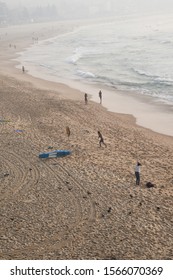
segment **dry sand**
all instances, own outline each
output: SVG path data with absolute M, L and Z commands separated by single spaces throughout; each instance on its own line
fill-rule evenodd
M 84 105 L 83 94 L 64 85 L 52 83 L 33 78 L 14 68 L 12 63 L 9 59 L 15 57 L 16 47 L 9 47 L 9 44 L 16 45 L 17 51 L 29 45 L 32 34 L 33 26 L 15 27 L 6 29 L 0 28 L 1 45 L 0 50 L 1 63 L 0 70 L 0 206 L 0 259 L 173 259 L 173 138 L 156 133 L 136 125 L 133 116 L 110 113 L 99 104 L 89 101 L 88 105 Z M 33 27 L 40 39 L 44 28 L 44 38 L 55 35 L 58 30 L 65 31 L 68 27 L 60 23 L 52 27 L 51 23 L 45 26 L 40 24 Z M 56 149 L 72 149 L 72 155 L 64 158 L 43 160 L 37 158 L 40 152 L 53 150 Z M 137 159 L 141 161 L 141 183 L 140 187 L 135 186 L 134 168 Z M 102 133 L 108 148 L 99 148 L 97 133 L 98 128 Z M 71 134 L 69 140 L 66 134 L 66 126 L 70 126 Z M 154 188 L 148 189 L 145 184 L 150 181 L 154 184 Z

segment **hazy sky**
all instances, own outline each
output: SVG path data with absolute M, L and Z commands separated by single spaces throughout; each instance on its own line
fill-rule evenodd
M 55 3 L 59 1 L 53 0 L 34 0 L 36 1 L 32 0 L 2 0 L 0 1 L 6 3 L 9 7 L 12 6 L 16 6 L 20 4 L 22 4 L 24 6 L 28 6 L 43 5 L 48 3 L 52 4 L 50 3 Z
M 158 11 L 166 11 L 173 12 L 173 0 L 63 0 L 12 0 L 0 0 L 0 2 L 5 2 L 8 6 L 9 8 L 12 7 L 20 5 L 18 4 L 28 7 L 41 5 L 56 4 L 62 3 L 64 6 L 64 2 L 75 7 L 76 3 L 82 4 L 83 2 L 86 5 L 95 6 L 93 5 L 105 6 L 105 3 L 112 2 L 117 11 L 120 9 L 127 9 L 132 12 L 135 11 L 140 11 L 144 10 L 150 12 L 151 10 Z
M 157 7 L 155 8 L 159 8 L 159 6 L 166 6 L 168 5 L 173 6 L 173 1 L 171 0 L 110 0 L 111 2 L 117 3 L 118 6 L 121 3 L 125 4 L 128 3 L 133 4 L 140 7 L 142 5 L 146 6 L 146 4 L 149 5 L 153 6 L 153 4 Z M 50 4 L 55 4 L 59 2 L 60 1 L 62 2 L 62 0 L 4 0 L 0 0 L 0 2 L 4 2 L 9 5 L 14 6 L 21 4 L 25 6 L 41 5 Z M 93 0 L 92 3 L 94 4 L 96 3 L 100 3 L 100 6 L 103 2 L 107 1 L 105 0 Z M 74 1 L 77 2 L 81 3 L 86 0 L 69 0 L 69 4 L 73 4 Z

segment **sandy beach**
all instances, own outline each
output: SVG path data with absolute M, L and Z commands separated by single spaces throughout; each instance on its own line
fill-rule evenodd
M 97 102 L 89 101 L 87 105 L 84 104 L 83 93 L 68 86 L 35 78 L 15 67 L 16 53 L 31 45 L 33 34 L 42 40 L 70 30 L 80 23 L 71 23 L 59 23 L 37 24 L 4 28 L 0 30 L 0 142 L 0 259 L 115 259 L 173 259 L 173 137 L 157 133 L 136 124 L 135 118 L 128 112 L 124 114 L 110 112 Z M 43 152 L 57 149 L 68 149 L 72 151 L 71 155 L 63 158 L 39 159 L 38 155 Z M 134 167 L 138 159 L 141 163 L 141 183 L 139 187 L 135 185 Z M 99 147 L 97 130 L 102 132 L 107 147 Z M 69 126 L 71 133 L 69 140 L 66 134 L 66 126 Z M 147 182 L 153 182 L 154 188 L 145 187 Z

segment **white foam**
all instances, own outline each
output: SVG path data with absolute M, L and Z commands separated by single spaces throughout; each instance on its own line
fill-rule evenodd
M 96 76 L 92 73 L 88 71 L 86 72 L 81 70 L 77 70 L 77 72 L 76 72 L 78 76 L 80 76 L 84 78 L 95 78 Z

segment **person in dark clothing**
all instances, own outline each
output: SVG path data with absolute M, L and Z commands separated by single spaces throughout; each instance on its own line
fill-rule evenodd
M 22 72 L 25 73 L 25 69 L 23 65 L 22 68 Z
M 87 105 L 88 101 L 88 96 L 86 92 L 84 95 L 85 104 Z
M 102 91 L 100 90 L 99 92 L 100 104 L 102 104 Z
M 69 139 L 70 135 L 70 132 L 71 134 L 70 129 L 67 125 L 66 128 L 66 133 Z
M 141 165 L 138 161 L 135 167 L 135 173 L 136 181 L 136 185 L 139 185 L 140 183 L 140 167 Z
M 106 148 L 106 145 L 104 141 L 103 137 L 100 131 L 98 131 L 99 144 L 100 148 L 102 143 Z

